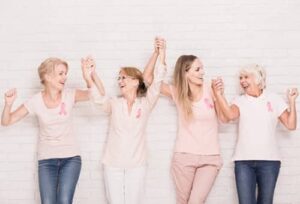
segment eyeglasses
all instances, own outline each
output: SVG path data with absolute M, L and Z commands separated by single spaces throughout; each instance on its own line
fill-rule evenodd
M 129 76 L 119 76 L 117 79 L 117 81 L 129 79 L 133 79 L 132 80 L 136 78 Z

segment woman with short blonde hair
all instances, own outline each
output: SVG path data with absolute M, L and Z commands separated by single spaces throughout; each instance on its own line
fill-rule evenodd
M 39 125 L 39 132 L 37 152 L 38 156 L 38 173 L 41 204 L 71 204 L 81 169 L 81 160 L 79 146 L 75 138 L 75 134 L 73 130 L 72 121 L 72 111 L 75 103 L 89 100 L 89 90 L 66 89 L 65 84 L 67 79 L 68 69 L 68 63 L 58 58 L 48 58 L 41 63 L 38 69 L 40 80 L 43 86 L 43 90 L 34 95 L 14 111 L 12 111 L 12 107 L 17 95 L 16 89 L 11 89 L 5 93 L 5 105 L 3 110 L 1 124 L 5 126 L 11 125 L 22 119 L 29 114 L 33 114 L 37 116 Z M 83 75 L 85 80 L 89 82 L 91 77 L 96 77 L 95 71 L 91 75 L 87 72 L 83 70 Z

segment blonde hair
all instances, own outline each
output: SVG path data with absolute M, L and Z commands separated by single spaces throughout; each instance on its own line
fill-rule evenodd
M 177 99 L 177 100 L 183 111 L 184 115 L 186 119 L 191 119 L 193 115 L 192 106 L 192 96 L 191 92 L 186 76 L 187 71 L 191 68 L 192 63 L 197 59 L 197 57 L 193 55 L 181 55 L 177 60 L 175 67 L 174 73 L 173 75 L 174 85 L 176 89 L 177 95 L 176 93 Z
M 140 97 L 145 95 L 147 91 L 147 88 L 144 82 L 143 75 L 141 71 L 137 68 L 133 67 L 122 67 L 120 71 L 121 72 L 123 72 L 128 76 L 139 81 L 139 84 L 137 90 L 137 96 Z
M 55 69 L 55 67 L 61 64 L 65 65 L 68 72 L 68 66 L 67 62 L 58 58 L 55 58 L 51 57 L 53 58 L 48 58 L 42 62 L 38 68 L 38 72 L 41 84 L 45 84 L 45 75 L 48 74 L 53 73 Z
M 256 64 L 250 64 L 242 67 L 239 72 L 239 76 L 247 74 L 252 74 L 255 78 L 255 82 L 259 87 L 262 90 L 266 88 L 266 72 L 264 68 L 260 65 Z

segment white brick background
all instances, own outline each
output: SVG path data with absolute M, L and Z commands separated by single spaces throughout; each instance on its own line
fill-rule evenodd
M 109 93 L 116 94 L 116 77 L 120 65 L 132 65 L 143 68 L 151 54 L 154 36 L 159 35 L 168 39 L 167 58 L 171 74 L 176 58 L 182 54 L 194 54 L 200 57 L 204 62 L 207 79 L 219 75 L 223 76 L 226 84 L 226 94 L 230 100 L 237 92 L 237 71 L 240 65 L 248 63 L 258 63 L 266 66 L 268 77 L 268 89 L 284 96 L 286 88 L 300 85 L 300 0 L 211 0 L 207 1 L 193 0 L 182 1 L 178 0 L 154 0 L 144 1 L 138 0 L 122 1 L 112 0 L 108 1 L 100 0 L 49 0 L 37 1 L 0 0 L 0 92 L 2 97 L 5 90 L 15 86 L 18 90 L 18 97 L 15 107 L 39 90 L 40 86 L 37 73 L 37 67 L 46 57 L 55 56 L 67 60 L 70 64 L 68 87 L 85 87 L 81 77 L 80 58 L 91 53 L 97 60 L 98 72 L 102 77 Z M 36 147 L 37 133 L 37 123 L 35 117 L 29 117 L 10 127 L 0 129 L 0 204 L 40 204 L 37 182 Z M 170 161 L 176 132 L 176 111 L 174 105 L 165 98 L 161 97 L 151 117 L 148 127 L 149 163 L 146 200 L 146 204 L 175 204 L 175 196 L 172 181 L 169 174 Z M 76 105 L 74 122 L 78 138 L 80 142 L 83 161 L 83 166 L 75 197 L 75 204 L 87 204 L 106 203 L 105 199 L 102 172 L 100 160 L 105 141 L 107 126 L 107 118 L 87 103 Z M 284 157 L 275 197 L 274 204 L 300 204 L 300 144 L 299 129 L 290 133 L 279 127 L 281 152 Z M 220 127 L 220 136 L 224 166 L 208 199 L 207 204 L 237 204 L 232 161 L 230 161 L 236 137 L 236 124 L 232 123 Z

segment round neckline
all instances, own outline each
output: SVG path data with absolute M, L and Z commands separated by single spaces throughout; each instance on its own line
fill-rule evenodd
M 44 108 L 46 108 L 48 110 L 55 110 L 59 108 L 60 107 L 61 107 L 62 102 L 63 104 L 64 98 L 64 93 L 62 90 L 61 95 L 61 99 L 59 103 L 56 107 L 50 108 L 47 106 L 45 102 L 43 97 L 43 93 L 42 92 L 44 91 L 41 91 L 40 94 L 40 98 L 42 102 Z
M 206 98 L 205 95 L 206 97 L 206 88 L 204 82 L 202 86 L 203 87 L 202 90 L 202 94 L 200 98 L 201 99 L 199 99 L 196 101 L 192 101 L 192 103 L 193 105 L 198 104 Z
M 256 97 L 254 96 L 249 95 L 245 93 L 246 98 L 250 100 L 261 100 L 265 98 L 265 91 L 263 91 L 260 95 Z

